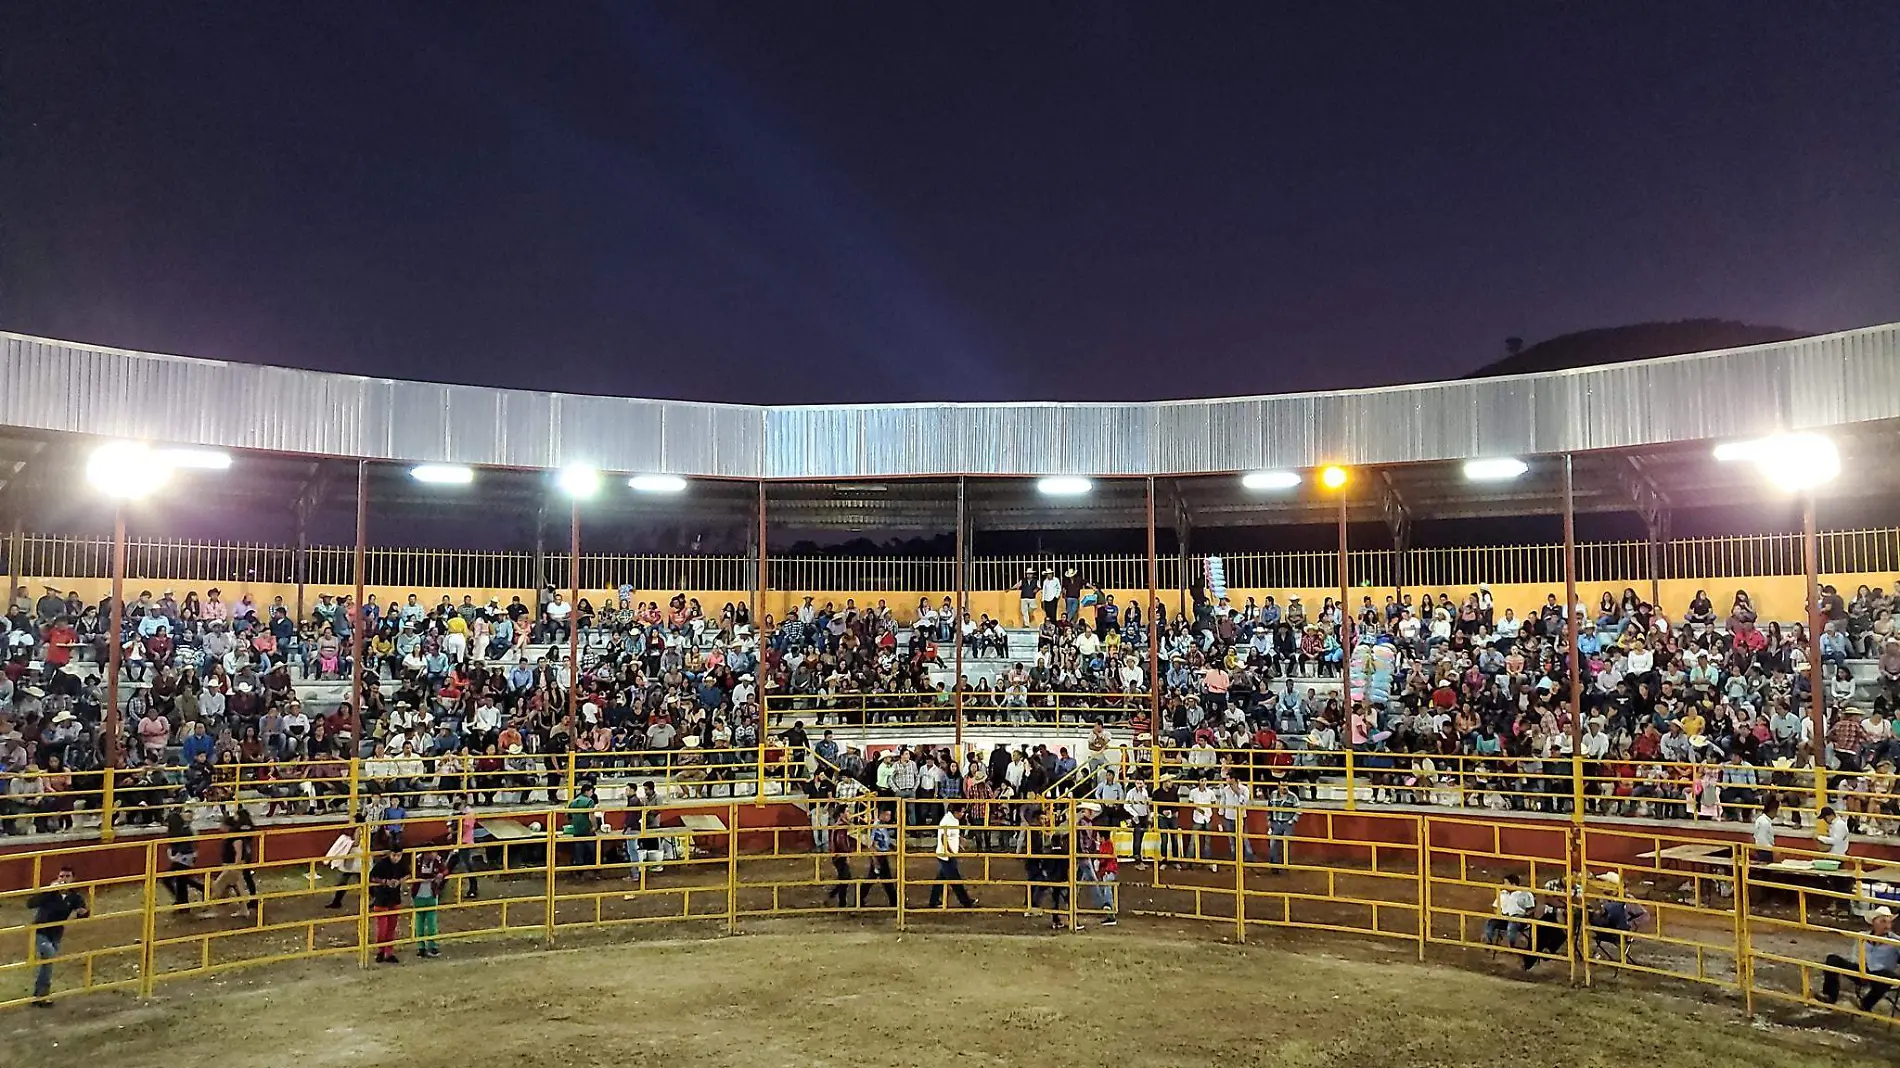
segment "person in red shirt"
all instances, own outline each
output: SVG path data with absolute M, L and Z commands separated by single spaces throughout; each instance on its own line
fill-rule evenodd
M 68 618 L 63 616 L 49 626 L 45 633 L 46 648 L 44 662 L 50 670 L 58 670 L 70 662 L 73 648 L 78 642 L 77 632 Z
M 1654 761 L 1660 757 L 1660 737 L 1653 723 L 1645 724 L 1637 736 L 1631 742 L 1629 752 L 1631 758 L 1638 761 Z
M 1093 890 L 1097 909 L 1105 913 L 1100 922 L 1102 926 L 1116 926 L 1116 887 L 1119 864 L 1112 835 L 1105 832 L 1097 835 L 1097 853 L 1095 879 Z

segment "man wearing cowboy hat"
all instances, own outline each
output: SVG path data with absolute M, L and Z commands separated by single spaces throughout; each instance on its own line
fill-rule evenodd
M 1858 1006 L 1862 1012 L 1871 1012 L 1900 979 L 1900 942 L 1893 935 L 1894 912 L 1883 904 L 1867 915 L 1869 933 L 1857 937 L 1852 957 L 1830 954 L 1825 957 L 1822 989 L 1816 999 L 1826 1004 L 1833 1004 L 1839 999 L 1842 974 L 1849 975 L 1860 984 Z
M 1054 622 L 1058 619 L 1063 589 L 1063 585 L 1052 568 L 1045 568 L 1042 573 L 1039 594 L 1045 624 Z

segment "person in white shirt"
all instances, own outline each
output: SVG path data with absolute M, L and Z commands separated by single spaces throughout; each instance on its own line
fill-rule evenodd
M 1824 851 L 1835 856 L 1844 856 L 1848 854 L 1850 829 L 1848 819 L 1830 806 L 1825 806 L 1820 811 L 1814 835 Z
M 936 838 L 936 856 L 938 863 L 936 878 L 931 887 L 929 908 L 943 907 L 945 886 L 951 887 L 961 908 L 974 908 L 977 903 L 965 888 L 958 864 L 961 842 L 959 817 L 962 805 L 948 807 L 939 822 Z
M 1188 791 L 1187 799 L 1191 807 L 1191 822 L 1193 834 L 1196 843 L 1195 852 L 1199 859 L 1207 861 L 1209 870 L 1218 870 L 1212 862 L 1212 847 L 1210 829 L 1214 804 L 1217 799 L 1216 791 L 1204 780 L 1198 780 Z
M 567 602 L 564 595 L 558 592 L 546 607 L 546 640 L 551 643 L 555 641 L 557 632 L 561 641 L 565 641 L 568 637 L 572 605 Z
M 1499 891 L 1493 904 L 1497 915 L 1487 921 L 1482 939 L 1488 944 L 1497 944 L 1500 938 L 1506 946 L 1516 948 L 1520 937 L 1529 933 L 1529 920 L 1536 910 L 1536 898 L 1532 892 L 1523 888 L 1521 877 L 1514 873 L 1507 876 L 1507 886 Z
M 1753 821 L 1752 835 L 1755 851 L 1753 859 L 1756 864 L 1771 864 L 1775 859 L 1776 834 L 1775 820 L 1780 808 L 1779 797 L 1771 792 L 1765 798 Z
M 1247 863 L 1252 863 L 1255 858 L 1246 829 L 1246 810 L 1252 799 L 1252 792 L 1249 786 L 1241 782 L 1230 772 L 1218 792 L 1219 803 L 1222 807 L 1222 816 L 1227 831 L 1235 836 L 1238 842 L 1237 855 Z
M 1138 779 L 1133 779 L 1124 792 L 1123 806 L 1132 838 L 1132 857 L 1138 864 L 1143 858 L 1142 850 L 1145 833 L 1150 823 L 1151 814 L 1150 795 L 1146 786 Z

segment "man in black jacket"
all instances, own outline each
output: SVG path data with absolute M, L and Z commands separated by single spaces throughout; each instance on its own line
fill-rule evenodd
M 34 1004 L 38 1007 L 49 1007 L 53 965 L 52 961 L 58 955 L 65 931 L 64 923 L 73 918 L 85 918 L 88 914 L 83 895 L 69 888 L 74 879 L 74 870 L 69 866 L 62 866 L 49 888 L 28 899 L 27 905 L 34 910 L 33 927 L 35 957 L 39 962 L 35 973 Z

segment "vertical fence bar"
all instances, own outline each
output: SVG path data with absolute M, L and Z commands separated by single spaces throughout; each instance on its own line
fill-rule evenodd
M 111 600 L 109 616 L 108 695 L 105 722 L 105 768 L 103 774 L 101 841 L 108 843 L 114 840 L 116 816 L 114 796 L 121 730 L 120 678 L 123 655 L 124 601 L 124 581 L 126 566 L 126 530 L 123 500 L 115 500 L 113 541 L 111 559 Z
M 727 868 L 727 891 L 726 934 L 737 934 L 738 918 L 738 866 L 739 844 L 738 834 L 740 809 L 737 800 L 731 800 L 728 807 L 727 838 L 728 861 Z M 761 765 L 763 752 L 761 748 Z
M 1339 491 L 1338 528 L 1338 574 L 1340 593 L 1338 636 L 1341 653 L 1341 682 L 1344 708 L 1350 718 L 1352 699 L 1348 668 L 1352 654 L 1352 622 L 1347 607 L 1350 586 L 1346 489 L 1342 484 Z M 1348 719 L 1348 741 L 1350 741 L 1350 719 Z
M 548 948 L 554 946 L 556 939 L 555 929 L 556 925 L 558 837 L 557 819 L 558 811 L 551 807 L 546 814 L 546 820 L 543 833 L 545 850 L 544 863 L 545 880 L 544 943 Z
M 1574 483 L 1572 454 L 1566 452 L 1563 457 L 1563 570 L 1566 593 L 1564 608 L 1567 642 L 1565 657 L 1568 663 L 1568 703 L 1570 717 L 1573 823 L 1583 823 L 1585 791 L 1581 712 L 1582 708 L 1579 642 L 1580 616 L 1577 606 Z
M 896 916 L 897 928 L 901 933 L 907 929 L 908 876 L 909 832 L 907 807 L 901 798 L 894 801 L 896 832 L 896 856 L 897 912 Z M 874 799 L 874 805 L 881 804 L 883 799 Z
M 569 600 L 570 610 L 567 622 L 569 682 L 566 702 L 565 723 L 569 746 L 574 745 L 576 709 L 581 678 L 579 641 L 580 561 L 580 495 L 572 494 L 570 500 L 570 549 L 569 562 L 570 596 Z
M 963 628 L 969 607 L 964 561 L 967 549 L 966 539 L 967 506 L 966 495 L 966 478 L 960 475 L 957 481 L 954 580 L 957 605 L 952 640 L 955 644 L 953 690 L 954 738 L 954 751 L 958 761 L 964 760 L 965 696 L 962 682 L 964 675 L 964 649 Z
M 1820 627 L 1826 619 L 1821 609 L 1818 570 L 1819 540 L 1816 528 L 1816 491 L 1811 487 L 1807 490 L 1803 503 L 1802 551 L 1806 575 L 1807 590 L 1808 650 L 1810 674 L 1810 713 L 1814 737 L 1815 801 L 1816 811 L 1827 804 L 1826 766 L 1825 697 L 1824 667 L 1820 653 Z
M 356 499 L 356 529 L 353 562 L 353 580 L 356 593 L 352 608 L 354 614 L 351 643 L 351 672 L 349 700 L 351 712 L 351 750 L 347 755 L 353 762 L 361 755 L 363 738 L 362 721 L 362 687 L 365 614 L 362 610 L 366 572 L 367 503 L 368 469 L 366 460 L 358 460 Z
M 146 999 L 151 997 L 155 981 L 156 897 L 158 862 L 158 839 L 147 842 L 143 894 L 139 998 Z
M 1155 619 L 1158 606 L 1158 567 L 1156 513 L 1156 484 L 1153 475 L 1146 478 L 1146 507 L 1147 577 L 1148 595 L 1146 620 L 1148 641 L 1148 685 L 1150 693 L 1150 752 L 1154 752 L 1160 736 L 1161 690 L 1158 671 L 1158 647 L 1159 631 Z M 1141 858 L 1135 857 L 1137 865 Z M 1157 772 L 1160 761 L 1156 761 Z

